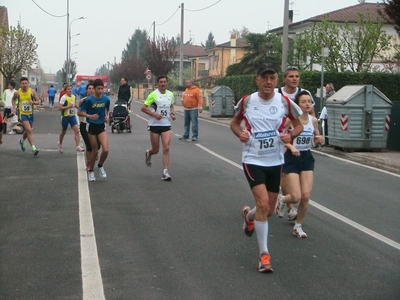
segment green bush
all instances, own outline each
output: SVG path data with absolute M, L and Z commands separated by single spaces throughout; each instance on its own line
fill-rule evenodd
M 324 72 L 324 85 L 330 82 L 334 84 L 336 91 L 347 85 L 358 85 L 369 84 L 373 85 L 389 98 L 392 101 L 400 101 L 400 88 L 398 88 L 400 80 L 400 74 L 380 73 L 381 72 L 371 73 L 363 72 L 365 73 L 343 72 Z M 255 75 L 240 75 L 238 76 L 229 76 L 216 79 L 216 85 L 224 85 L 228 86 L 233 90 L 236 100 L 240 99 L 243 95 L 252 93 L 258 89 L 255 82 Z M 314 95 L 321 84 L 321 72 L 317 71 L 301 71 L 301 78 L 300 87 L 307 89 Z M 280 81 L 280 85 L 282 85 L 282 79 L 283 75 L 279 73 Z

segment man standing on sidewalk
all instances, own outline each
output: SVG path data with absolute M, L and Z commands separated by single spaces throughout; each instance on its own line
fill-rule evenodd
M 186 80 L 186 89 L 183 95 L 182 99 L 182 103 L 184 107 L 184 134 L 179 140 L 188 139 L 190 134 L 190 123 L 192 123 L 192 141 L 198 141 L 198 113 L 202 113 L 203 104 L 203 100 L 201 92 L 199 88 L 193 84 L 193 80 Z

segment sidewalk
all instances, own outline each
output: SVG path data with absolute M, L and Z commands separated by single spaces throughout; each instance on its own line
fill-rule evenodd
M 364 151 L 346 152 L 342 150 L 328 145 L 328 146 L 313 149 L 313 151 L 318 152 L 324 153 L 366 165 L 398 174 L 400 174 L 400 152 L 398 151 L 383 149 L 380 151 Z M 199 113 L 199 118 L 203 119 L 207 119 L 223 123 L 229 125 L 231 118 L 212 117 L 209 111 L 203 111 L 200 115 Z M 175 103 L 175 110 L 183 113 L 183 108 L 179 103 Z

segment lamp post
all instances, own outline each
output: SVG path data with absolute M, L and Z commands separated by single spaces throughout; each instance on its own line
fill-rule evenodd
M 70 74 L 72 70 L 70 69 L 71 67 L 71 38 L 74 36 L 80 35 L 80 33 L 76 34 L 71 36 L 71 26 L 73 22 L 82 19 L 86 19 L 86 17 L 84 16 L 82 16 L 71 21 L 68 25 L 68 39 L 67 46 L 68 44 L 67 55 L 67 82 L 70 83 Z M 68 20 L 69 18 L 69 13 L 68 15 Z M 78 44 L 74 45 L 75 46 Z
M 324 61 L 326 57 L 329 57 L 329 49 L 325 47 L 322 48 L 321 56 L 322 60 L 321 65 L 321 80 L 320 97 L 320 112 L 322 111 L 323 105 L 323 97 L 324 79 Z

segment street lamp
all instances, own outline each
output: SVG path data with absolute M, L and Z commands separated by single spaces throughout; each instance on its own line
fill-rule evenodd
M 321 113 L 323 106 L 323 98 L 324 80 L 324 64 L 325 58 L 329 57 L 329 49 L 325 47 L 322 48 L 321 56 L 322 60 L 321 65 L 321 80 L 320 97 L 320 110 L 319 110 Z
M 84 16 L 82 16 L 71 21 L 68 25 L 68 45 L 69 45 L 67 54 L 68 53 L 67 58 L 68 56 L 67 63 L 67 82 L 70 83 L 70 77 L 71 69 L 70 71 L 71 65 L 70 67 L 71 61 L 71 38 L 74 36 L 80 35 L 80 33 L 76 34 L 71 36 L 71 26 L 73 22 L 78 20 L 85 19 L 87 18 Z M 73 46 L 77 46 L 77 43 L 76 45 Z

